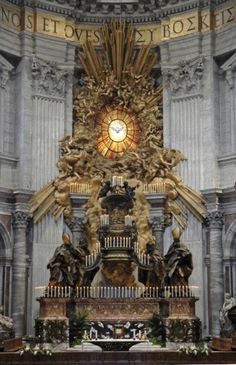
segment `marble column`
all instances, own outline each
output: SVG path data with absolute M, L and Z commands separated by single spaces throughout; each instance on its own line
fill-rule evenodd
M 151 220 L 152 229 L 156 240 L 156 245 L 160 250 L 160 251 L 162 255 L 164 250 L 163 243 L 164 233 L 165 229 L 164 220 L 164 216 L 153 216 Z
M 224 222 L 223 213 L 218 210 L 209 213 L 206 219 L 206 223 L 209 227 L 210 256 L 210 281 L 209 285 L 210 297 L 210 308 L 209 312 L 210 326 L 210 331 L 213 336 L 217 336 L 220 334 L 219 311 L 223 304 L 224 300 L 224 286 L 223 263 L 222 230 Z
M 28 214 L 22 211 L 18 211 L 12 214 L 12 224 L 14 232 L 13 264 L 12 269 L 12 317 L 14 322 L 15 336 L 21 336 L 25 334 L 26 326 L 26 305 L 27 301 L 26 268 L 27 264 L 26 261 L 26 234 L 28 219 Z
M 83 241 L 84 235 L 84 231 L 85 219 L 82 217 L 73 216 L 72 218 L 67 224 L 69 227 L 72 233 L 72 241 L 75 246 L 80 245 Z

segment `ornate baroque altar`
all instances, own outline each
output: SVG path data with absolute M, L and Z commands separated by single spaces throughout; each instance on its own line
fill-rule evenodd
M 48 211 L 57 219 L 63 214 L 65 223 L 70 229 L 73 240 L 68 233 L 63 233 L 63 244 L 57 248 L 48 265 L 50 276 L 49 285 L 42 289 L 40 297 L 40 313 L 36 326 L 37 332 L 47 339 L 53 322 L 57 321 L 61 327 L 57 337 L 65 342 L 72 323 L 80 313 L 85 312 L 90 323 L 90 337 L 106 338 L 111 337 L 128 338 L 145 337 L 149 331 L 148 322 L 155 313 L 158 319 L 162 337 L 170 341 L 194 341 L 200 338 L 200 323 L 195 314 L 196 288 L 187 285 L 193 269 L 192 254 L 180 239 L 181 233 L 186 227 L 189 212 L 202 222 L 206 214 L 205 201 L 201 195 L 186 185 L 174 170 L 175 166 L 186 158 L 179 150 L 164 148 L 162 129 L 162 85 L 156 85 L 154 67 L 159 56 L 151 44 L 136 48 L 134 40 L 134 27 L 123 22 L 115 22 L 101 28 L 102 47 L 98 50 L 88 40 L 82 47 L 78 60 L 84 71 L 79 84 L 75 88 L 73 134 L 60 140 L 61 156 L 57 164 L 60 175 L 32 197 L 31 208 L 35 225 Z M 176 227 L 173 231 L 173 241 L 167 253 L 163 255 L 163 235 L 165 228 L 173 223 Z

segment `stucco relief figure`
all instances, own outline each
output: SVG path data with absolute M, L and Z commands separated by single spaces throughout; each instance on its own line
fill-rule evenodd
M 72 245 L 70 237 L 68 234 L 64 233 L 62 237 L 63 239 L 63 244 L 55 250 L 54 254 L 46 267 L 50 270 L 50 274 L 49 285 L 52 286 L 60 285 L 63 286 L 72 286 L 79 285 L 82 283 L 84 271 L 82 267 L 84 263 L 85 258 L 85 254 L 81 248 L 77 247 L 76 248 Z
M 219 316 L 220 322 L 221 332 L 220 332 L 222 337 L 230 337 L 233 335 L 234 329 L 232 325 L 232 323 L 228 317 L 229 312 L 232 308 L 236 306 L 236 299 L 232 297 L 231 296 L 229 293 L 226 293 L 225 296 L 225 300 L 223 305 L 221 309 L 220 308 Z
M 162 258 L 159 250 L 156 246 L 155 243 L 148 243 L 146 247 L 147 247 L 147 254 L 149 254 L 150 258 L 150 264 L 154 265 L 153 266 L 153 269 L 148 272 L 146 285 L 147 287 L 151 287 L 155 286 L 162 287 L 164 282 L 165 273 L 164 264 L 163 258 Z
M 175 286 L 188 286 L 188 279 L 192 272 L 193 268 L 192 255 L 189 249 L 180 241 L 180 237 L 182 233 L 180 228 L 176 227 L 172 232 L 174 240 L 167 253 L 164 257 L 165 266 L 166 272 L 166 285 Z

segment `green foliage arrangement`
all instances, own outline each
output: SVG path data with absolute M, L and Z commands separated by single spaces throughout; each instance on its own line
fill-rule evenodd
M 165 345 L 166 339 L 166 330 L 165 325 L 162 318 L 161 318 L 157 312 L 154 312 L 152 317 L 148 322 L 148 326 L 150 330 L 148 336 L 151 340 L 153 344 L 160 344 L 163 346 Z
M 87 312 L 78 311 L 76 314 L 75 318 L 71 319 L 69 322 L 69 340 L 70 346 L 76 345 L 81 343 L 82 338 L 85 330 L 88 330 L 88 323 L 87 316 L 88 316 Z

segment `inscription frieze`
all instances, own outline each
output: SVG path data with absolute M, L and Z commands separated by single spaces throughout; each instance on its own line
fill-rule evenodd
M 82 44 L 90 39 L 94 44 L 100 45 L 99 31 L 100 25 L 96 24 L 91 24 L 93 19 L 97 16 L 97 5 L 86 4 L 86 9 L 90 8 L 89 12 L 90 16 L 90 24 L 81 22 L 80 18 L 72 21 L 64 14 L 59 14 L 55 15 L 54 11 L 40 12 L 28 7 L 23 13 L 19 7 L 3 4 L 0 8 L 1 27 L 19 32 L 23 31 L 39 33 L 53 37 L 61 38 L 78 44 Z M 154 46 L 158 44 L 162 41 L 195 33 L 215 30 L 219 30 L 236 22 L 236 4 L 232 4 L 231 6 L 227 5 L 213 10 L 208 9 L 185 12 L 181 14 L 171 15 L 167 18 L 155 17 L 148 16 L 148 24 L 137 24 L 136 29 L 136 43 L 141 45 L 152 42 Z M 120 4 L 114 4 L 113 14 L 121 15 L 126 14 L 133 14 L 133 5 L 128 3 L 125 12 L 119 8 Z M 101 8 L 101 14 L 110 14 L 110 8 L 105 4 L 100 4 Z M 148 8 L 139 3 L 139 14 L 145 14 Z M 144 16 L 142 23 L 146 21 Z M 84 4 L 81 3 L 82 8 Z

